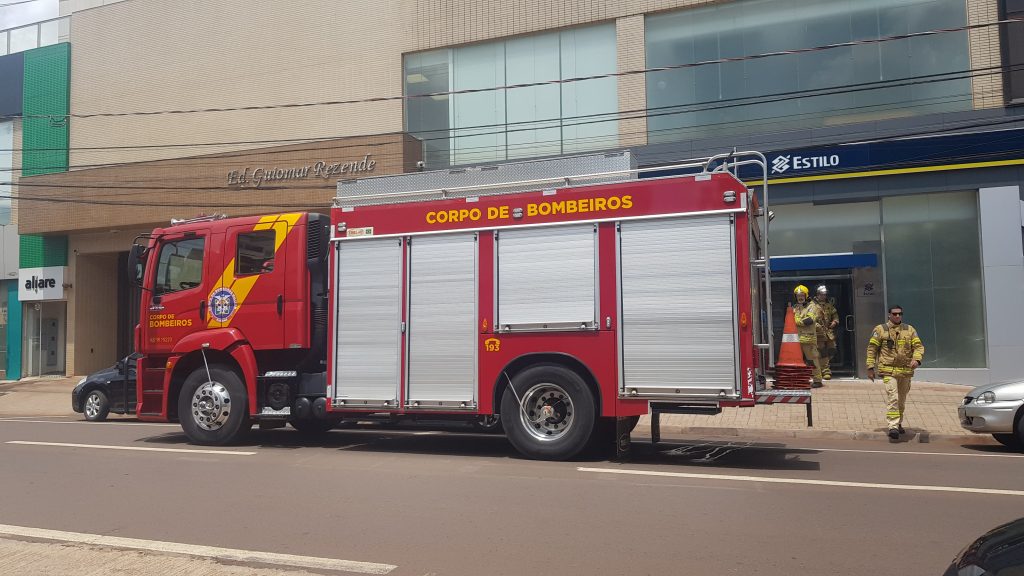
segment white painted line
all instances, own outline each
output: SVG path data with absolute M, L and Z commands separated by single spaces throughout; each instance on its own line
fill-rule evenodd
M 578 467 L 577 471 L 599 473 L 686 478 L 714 480 L 787 484 L 832 486 L 855 488 L 864 488 L 921 491 L 971 493 L 991 495 L 1024 496 L 1024 491 L 967 487 L 889 484 L 786 478 L 690 473 L 666 472 L 641 470 L 594 468 Z
M 680 442 L 680 447 L 688 446 L 706 448 L 739 449 L 769 450 L 790 452 L 797 451 L 838 452 L 880 454 L 939 456 L 964 457 L 1007 458 L 1024 458 L 1024 454 L 985 454 L 941 452 L 929 452 L 886 450 L 844 449 L 789 446 L 761 446 L 745 442 L 716 442 L 709 441 L 689 444 Z M 679 448 L 677 447 L 661 452 L 670 452 Z
M 397 567 L 393 565 L 315 557 L 193 545 L 178 543 L 117 537 L 94 534 L 59 531 L 0 524 L 0 535 L 7 535 L 117 548 L 186 555 L 238 562 L 259 563 L 291 567 L 299 567 L 321 570 L 340 571 L 367 574 L 386 575 Z
M 240 456 L 247 456 L 256 455 L 258 452 L 217 450 L 161 448 L 124 446 L 100 445 L 28 441 L 7 441 L 6 444 L 81 448 L 138 451 L 184 453 L 209 454 Z
M 1024 454 L 985 454 L 963 453 L 929 452 L 901 451 L 875 450 L 842 449 L 824 448 L 805 448 L 791 447 L 787 448 L 777 447 L 764 447 L 765 449 L 776 450 L 805 450 L 825 452 L 843 452 L 866 453 L 889 454 L 921 455 L 938 456 L 967 457 L 1008 458 L 1024 458 Z
M 29 417 L 9 417 L 7 418 L 0 418 L 0 422 L 40 423 L 55 424 L 70 424 L 100 426 L 104 423 L 90 422 L 83 420 L 67 420 L 63 421 L 45 420 L 27 420 L 22 418 L 31 418 Z M 161 427 L 168 427 L 179 428 L 179 424 L 165 423 L 138 422 L 126 420 L 110 420 L 105 423 L 123 426 L 138 426 Z

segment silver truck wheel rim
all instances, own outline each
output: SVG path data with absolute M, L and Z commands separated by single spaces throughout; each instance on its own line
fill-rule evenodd
M 575 411 L 573 403 L 567 392 L 558 385 L 551 383 L 539 383 L 528 389 L 522 398 L 522 409 L 520 413 L 520 419 L 525 429 L 536 439 L 543 441 L 553 441 L 562 437 L 572 428 L 575 416 Z
M 191 402 L 192 415 L 195 422 L 200 428 L 209 431 L 215 431 L 222 427 L 229 418 L 231 410 L 231 399 L 228 390 L 221 384 L 217 382 L 207 382 L 199 387 L 193 395 Z
M 85 411 L 86 417 L 93 418 L 97 417 L 100 411 L 100 404 L 98 394 L 91 394 L 86 398 Z

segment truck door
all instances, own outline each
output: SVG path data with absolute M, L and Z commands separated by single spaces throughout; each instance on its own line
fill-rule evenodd
M 234 226 L 227 229 L 225 240 L 224 269 L 209 296 L 210 313 L 209 324 L 210 328 L 231 326 L 240 330 L 255 350 L 284 348 L 286 257 L 286 250 L 280 249 L 295 222 L 266 216 L 256 225 Z
M 621 394 L 638 397 L 693 398 L 711 399 L 738 396 L 739 390 L 736 302 L 737 296 L 734 224 L 728 214 L 621 222 L 619 233 L 621 312 Z
M 168 354 L 181 338 L 204 327 L 203 319 L 206 315 L 206 297 L 210 290 L 209 232 L 205 230 L 187 234 L 163 237 L 156 246 L 156 261 L 151 282 L 152 290 L 144 292 L 145 303 L 143 307 L 142 341 L 148 354 Z

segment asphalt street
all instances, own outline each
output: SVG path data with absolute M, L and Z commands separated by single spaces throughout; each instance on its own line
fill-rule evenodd
M 343 428 L 311 440 L 288 428 L 253 432 L 247 444 L 221 448 L 190 446 L 177 425 L 145 424 L 127 420 L 93 423 L 61 418 L 3 418 L 0 427 L 0 544 L 37 547 L 46 552 L 0 557 L 0 572 L 38 574 L 38 563 L 64 551 L 129 554 L 139 559 L 134 574 L 171 556 L 228 567 L 240 565 L 281 571 L 310 570 L 316 573 L 572 575 L 579 574 L 941 574 L 956 552 L 988 529 L 1024 515 L 1023 455 L 968 438 L 956 443 L 894 444 L 846 440 L 760 441 L 693 437 L 669 439 L 655 448 L 636 437 L 632 461 L 623 464 L 596 457 L 569 462 L 523 461 L 502 436 L 419 429 Z

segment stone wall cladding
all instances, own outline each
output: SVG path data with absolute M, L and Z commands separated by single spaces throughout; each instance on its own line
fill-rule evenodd
M 996 72 L 1002 61 L 1000 41 L 1001 27 L 987 26 L 971 30 L 969 34 L 971 68 L 975 70 L 990 69 L 977 74 L 971 79 L 974 109 L 996 108 L 1004 105 L 1003 76 Z M 967 0 L 968 12 L 968 23 L 972 25 L 989 23 L 998 21 L 999 17 L 998 0 Z

